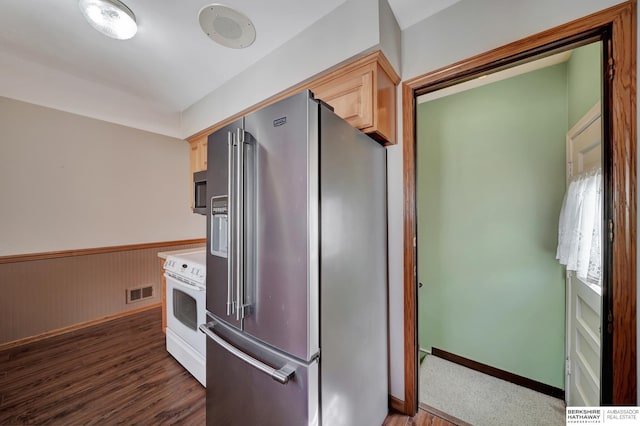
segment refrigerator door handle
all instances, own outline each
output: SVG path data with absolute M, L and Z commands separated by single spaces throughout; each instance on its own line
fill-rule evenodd
M 235 215 L 237 237 L 236 244 L 236 320 L 241 320 L 244 316 L 244 237 L 244 130 L 238 127 L 237 132 L 237 145 L 238 149 L 236 174 L 237 172 L 237 207 Z
M 295 368 L 288 364 L 285 364 L 282 368 L 278 369 L 273 368 L 266 364 L 254 358 L 235 347 L 216 334 L 213 328 L 216 324 L 212 322 L 206 324 L 201 324 L 199 327 L 200 331 L 202 332 L 220 346 L 238 358 L 244 361 L 250 365 L 265 373 L 278 382 L 282 384 L 287 384 L 295 375 Z
M 233 134 L 230 130 L 228 133 L 228 162 L 227 191 L 228 195 L 227 202 L 228 215 L 227 226 L 227 236 L 228 240 L 227 257 L 227 273 L 228 277 L 227 288 L 227 301 L 226 305 L 227 309 L 227 316 L 232 315 L 234 309 L 233 296 L 233 253 L 234 247 L 233 228 L 236 222 L 233 215 L 235 208 L 233 205 L 233 176 L 232 172 L 234 147 Z

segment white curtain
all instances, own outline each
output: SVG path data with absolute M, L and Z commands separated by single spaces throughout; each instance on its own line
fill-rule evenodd
M 572 179 L 565 195 L 560 215 L 559 224 L 558 245 L 556 257 L 570 271 L 574 271 L 580 280 L 601 286 L 601 272 L 602 206 L 602 173 L 600 168 L 593 171 L 576 176 Z

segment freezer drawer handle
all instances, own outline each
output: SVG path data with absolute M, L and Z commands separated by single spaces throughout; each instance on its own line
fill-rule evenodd
M 215 342 L 232 354 L 237 357 L 270 376 L 275 380 L 282 384 L 286 384 L 295 376 L 295 368 L 287 364 L 279 370 L 277 370 L 250 356 L 236 348 L 217 335 L 210 327 L 214 327 L 214 323 L 209 323 L 198 326 L 200 330 Z

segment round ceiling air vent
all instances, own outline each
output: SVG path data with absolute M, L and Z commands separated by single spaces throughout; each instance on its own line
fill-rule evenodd
M 249 47 L 254 41 L 256 36 L 255 28 L 252 22 L 243 14 L 229 7 L 217 4 L 212 4 L 202 9 L 199 14 L 199 19 L 200 25 L 205 34 L 214 41 L 224 46 L 237 49 Z

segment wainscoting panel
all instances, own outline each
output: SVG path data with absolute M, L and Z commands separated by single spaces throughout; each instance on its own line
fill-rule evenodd
M 50 332 L 55 330 L 160 303 L 162 299 L 161 274 L 157 253 L 202 246 L 202 243 L 114 251 L 106 253 L 92 254 L 0 264 L 0 345 Z M 127 304 L 126 289 L 153 286 L 153 297 Z

